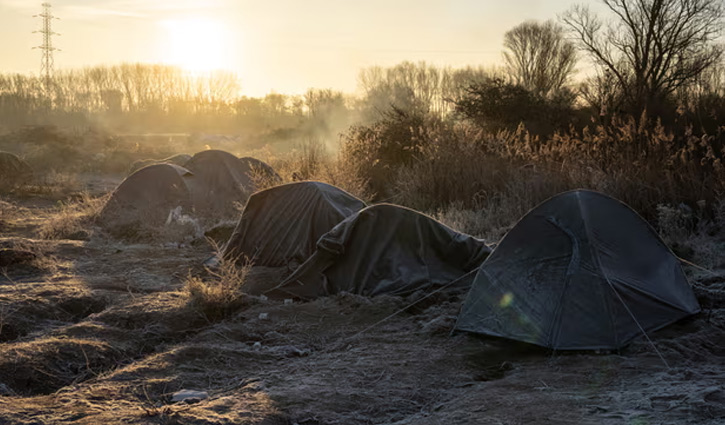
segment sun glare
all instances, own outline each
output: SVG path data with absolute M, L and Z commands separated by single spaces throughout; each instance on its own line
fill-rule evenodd
M 226 47 L 226 33 L 223 23 L 214 20 L 197 18 L 171 20 L 161 22 L 165 29 L 168 40 L 164 47 L 163 61 L 170 64 L 179 66 L 191 72 L 206 72 L 219 69 L 228 68 L 228 53 Z

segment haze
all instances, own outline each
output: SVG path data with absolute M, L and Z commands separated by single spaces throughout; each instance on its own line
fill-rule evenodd
M 175 64 L 193 72 L 223 69 L 238 73 L 244 95 L 259 96 L 272 92 L 299 94 L 311 87 L 328 88 L 350 92 L 355 91 L 359 69 L 374 65 L 391 66 L 404 61 L 423 61 L 440 66 L 495 65 L 500 63 L 503 34 L 512 27 L 528 19 L 544 20 L 553 19 L 573 3 L 565 0 L 545 1 L 522 0 L 511 2 L 464 0 L 343 1 L 315 0 L 302 2 L 290 0 L 270 2 L 218 0 L 207 1 L 85 0 L 52 0 L 54 14 L 62 19 L 54 22 L 54 30 L 62 34 L 53 40 L 60 50 L 55 59 L 56 69 L 135 62 Z M 41 12 L 40 1 L 0 0 L 0 38 L 13 41 L 0 44 L 0 72 L 38 73 L 40 54 L 31 48 L 41 43 L 40 35 L 31 33 L 40 27 L 40 19 L 31 16 Z

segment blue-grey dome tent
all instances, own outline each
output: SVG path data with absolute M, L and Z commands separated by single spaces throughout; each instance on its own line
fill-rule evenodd
M 456 329 L 522 341 L 558 350 L 619 349 L 636 337 L 663 327 L 699 311 L 700 307 L 677 259 L 648 224 L 627 205 L 600 193 L 583 190 L 576 190 L 558 195 L 540 204 L 517 223 L 480 267 L 457 320 Z

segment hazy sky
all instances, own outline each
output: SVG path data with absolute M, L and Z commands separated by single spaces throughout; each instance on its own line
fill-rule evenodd
M 54 22 L 54 30 L 62 34 L 53 41 L 63 51 L 56 54 L 56 69 L 125 62 L 171 63 L 198 70 L 220 67 L 239 73 L 243 94 L 254 96 L 264 95 L 272 90 L 282 93 L 300 93 L 311 87 L 355 91 L 358 70 L 371 65 L 391 66 L 405 60 L 420 61 L 455 67 L 469 65 L 491 65 L 501 62 L 503 32 L 523 21 L 552 19 L 569 8 L 577 0 L 353 0 L 208 0 L 52 0 L 53 13 L 62 19 Z M 31 32 L 40 27 L 40 19 L 31 16 L 41 12 L 41 0 L 0 0 L 0 72 L 39 72 L 40 52 L 31 48 L 41 43 L 41 36 Z

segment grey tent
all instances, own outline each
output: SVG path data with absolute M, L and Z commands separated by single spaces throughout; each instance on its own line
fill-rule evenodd
M 144 225 L 155 226 L 164 223 L 172 209 L 181 206 L 183 211 L 190 213 L 193 209 L 192 199 L 187 184 L 188 179 L 193 175 L 190 171 L 182 167 L 169 164 L 158 164 L 145 167 L 128 177 L 118 186 L 104 206 L 99 216 L 101 224 L 110 229 L 126 229 L 130 226 Z
M 282 185 L 258 192 L 250 197 L 235 229 L 223 252 L 224 258 L 249 259 L 258 266 L 280 267 L 293 263 L 300 264 L 313 254 L 317 240 L 345 218 L 365 207 L 363 202 L 343 190 L 321 182 L 306 181 Z
M 400 206 L 381 204 L 368 207 L 349 217 L 319 239 L 315 253 L 280 285 L 268 293 L 275 296 L 291 296 L 303 298 L 311 298 L 338 293 L 342 291 L 371 296 L 382 294 L 404 295 L 454 282 L 479 266 L 490 251 L 483 241 L 455 231 L 428 216 Z
M 25 182 L 33 173 L 31 167 L 23 160 L 14 154 L 8 152 L 0 151 L 0 184 L 13 186 L 19 183 Z
M 578 190 L 561 194 L 546 201 L 531 211 L 515 225 L 480 268 L 458 318 L 456 329 L 522 341 L 559 350 L 619 349 L 644 332 L 653 331 L 699 311 L 699 306 L 676 258 L 647 223 L 625 204 L 597 192 Z
M 235 205 L 245 203 L 249 197 L 256 189 L 252 174 L 255 170 L 270 174 L 271 179 L 279 178 L 269 166 L 258 160 L 251 158 L 240 159 L 227 152 L 216 150 L 207 150 L 195 154 L 184 166 L 194 174 L 194 178 L 189 181 L 189 186 L 196 209 L 204 214 L 227 215 L 236 211 Z
M 242 157 L 238 159 L 242 166 L 243 174 L 252 180 L 252 185 L 253 187 L 256 179 L 268 180 L 275 184 L 278 184 L 282 182 L 281 177 L 275 172 L 273 168 L 264 162 L 255 158 L 249 157 Z M 258 188 L 254 187 L 251 189 L 255 190 Z

